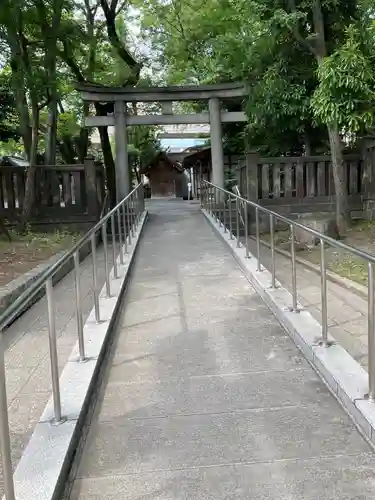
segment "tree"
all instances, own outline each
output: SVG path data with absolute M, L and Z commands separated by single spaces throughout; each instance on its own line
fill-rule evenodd
M 80 83 L 103 83 L 107 85 L 134 85 L 139 81 L 140 65 L 132 56 L 130 52 L 126 47 L 126 38 L 124 33 L 120 37 L 116 23 L 123 27 L 122 16 L 125 4 L 116 0 L 103 0 L 96 2 L 89 0 L 79 2 L 79 10 L 83 14 L 84 30 L 81 37 L 77 38 L 64 39 L 60 53 L 61 60 L 66 64 L 76 81 Z M 112 206 L 116 203 L 115 166 L 107 127 L 99 127 L 99 132 L 107 177 L 107 185 Z M 88 144 L 88 131 L 83 127 L 81 131 L 81 152 L 87 152 Z M 100 103 L 95 103 L 95 110 L 97 115 L 105 115 L 113 110 L 109 107 Z M 83 108 L 83 116 L 88 115 L 89 107 L 86 102 Z M 76 27 L 66 26 L 66 34 L 71 33 Z M 105 20 L 101 18 L 99 10 L 101 7 Z M 107 37 L 103 36 L 106 30 Z
M 287 0 L 286 11 L 286 22 L 290 21 L 292 25 L 292 31 L 296 40 L 305 50 L 313 55 L 318 65 L 318 76 L 321 83 L 326 72 L 327 58 L 341 48 L 348 27 L 359 20 L 358 2 L 351 0 L 344 3 L 333 0 L 329 1 L 313 0 L 306 2 L 291 0 Z M 350 217 L 345 182 L 345 175 L 343 157 L 343 143 L 338 120 L 326 120 L 327 129 L 329 138 L 336 198 L 336 221 L 339 234 L 345 235 Z M 312 106 L 315 104 L 316 116 L 323 116 L 323 109 L 319 106 L 325 103 L 319 98 L 319 89 Z
M 373 108 L 373 51 L 374 37 L 370 6 L 354 0 L 339 2 L 335 0 L 232 0 L 208 0 L 203 3 L 192 0 L 172 0 L 168 3 L 150 0 L 143 9 L 144 34 L 153 38 L 154 50 L 167 67 L 166 80 L 190 83 L 202 83 L 243 79 L 248 83 L 249 93 L 246 106 L 248 117 L 247 142 L 263 152 L 285 154 L 296 152 L 307 153 L 315 149 L 324 150 L 328 146 L 331 153 L 336 194 L 336 220 L 340 234 L 345 234 L 349 218 L 347 198 L 344 181 L 343 154 L 344 139 L 354 136 L 372 124 Z
M 88 151 L 90 134 L 83 121 L 89 110 L 88 103 L 83 105 L 74 89 L 74 81 L 123 85 L 135 84 L 139 77 L 140 65 L 126 48 L 127 41 L 124 23 L 120 23 L 126 4 L 117 0 L 26 0 L 4 0 L 0 7 L 0 45 L 2 49 L 2 63 L 9 75 L 9 87 L 13 96 L 12 106 L 17 123 L 17 130 L 22 140 L 25 152 L 30 164 L 27 176 L 22 226 L 30 219 L 34 202 L 35 186 L 35 170 L 39 158 L 38 153 L 43 149 L 45 164 L 54 164 L 59 158 L 69 163 L 82 162 Z M 107 183 L 113 200 L 115 200 L 114 163 L 107 129 L 102 127 L 100 134 L 107 175 Z M 98 102 L 95 106 L 97 114 L 106 114 L 107 110 Z

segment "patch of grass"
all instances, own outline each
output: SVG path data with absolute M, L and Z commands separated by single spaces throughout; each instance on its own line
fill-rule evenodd
M 79 233 L 71 233 L 64 231 L 59 231 L 59 230 L 49 233 L 43 233 L 30 231 L 30 230 L 25 233 L 20 233 L 12 229 L 10 233 L 12 240 L 10 243 L 4 234 L 0 236 L 0 246 L 1 248 L 12 246 L 12 244 L 16 244 L 17 246 L 22 243 L 29 245 L 37 245 L 43 247 L 48 247 L 68 243 L 75 243 L 79 237 Z
M 329 269 L 340 276 L 344 277 L 363 285 L 368 285 L 367 264 L 361 259 L 357 258 L 353 256 L 348 256 L 334 262 L 328 266 Z
M 325 254 L 327 269 L 335 273 L 340 276 L 351 280 L 362 285 L 367 286 L 368 281 L 367 274 L 367 264 L 363 259 L 356 257 L 345 251 L 334 247 L 327 247 Z M 372 245 L 375 245 L 375 222 L 363 221 L 356 221 L 348 232 L 345 243 L 368 252 L 372 250 Z M 320 266 L 320 247 L 313 248 L 305 248 L 297 252 L 299 257 L 308 261 L 317 266 Z M 285 251 L 290 249 L 285 247 L 285 243 L 289 240 L 289 231 L 279 231 L 275 233 L 275 247 L 281 246 Z M 265 241 L 270 242 L 270 236 L 267 232 L 260 236 Z

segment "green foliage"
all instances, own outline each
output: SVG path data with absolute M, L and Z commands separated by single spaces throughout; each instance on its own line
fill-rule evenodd
M 291 154 L 304 151 L 308 147 L 320 152 L 326 150 L 327 136 L 324 125 L 337 124 L 343 134 L 359 135 L 373 126 L 374 100 L 374 28 L 373 24 L 374 2 L 326 0 L 320 3 L 325 39 L 320 38 L 318 26 L 314 24 L 313 8 L 318 4 L 313 0 L 298 0 L 294 2 L 262 0 L 174 0 L 167 2 L 152 0 L 145 2 L 135 1 L 142 14 L 142 33 L 152 50 L 152 56 L 162 69 L 161 74 L 167 84 L 209 83 L 242 80 L 248 84 L 249 91 L 246 104 L 249 125 L 246 130 L 231 126 L 225 126 L 225 135 L 229 148 L 241 148 L 241 142 L 244 137 L 248 146 L 265 154 Z
M 4 69 L 0 73 L 0 144 L 4 142 L 6 143 L 10 141 L 17 141 L 20 137 L 18 129 L 17 118 L 15 111 L 14 97 L 12 92 L 9 72 Z
M 78 93 L 73 90 L 76 80 L 108 85 L 125 85 L 132 71 L 121 56 L 121 47 L 125 53 L 128 42 L 127 21 L 125 14 L 126 5 L 109 0 L 28 0 L 24 3 L 20 0 L 4 0 L 0 6 L 0 46 L 1 52 L 0 69 L 0 141 L 22 136 L 26 152 L 29 153 L 31 138 L 31 126 L 39 121 L 37 150 L 43 151 L 47 134 L 57 125 L 56 139 L 59 151 L 64 153 L 61 159 L 71 163 L 88 151 L 87 134 L 84 128 L 83 117 L 87 112 Z M 110 22 L 115 19 L 115 38 L 117 35 L 117 46 L 109 37 L 106 17 L 103 9 L 106 4 L 109 9 Z M 54 106 L 57 111 L 52 129 L 48 123 Z
M 347 33 L 347 38 L 341 47 L 323 61 L 318 70 L 319 83 L 313 95 L 311 103 L 316 119 L 327 124 L 337 123 L 344 132 L 352 134 L 371 127 L 374 121 L 375 97 L 375 78 L 373 62 L 367 51 L 368 47 L 364 45 L 363 37 L 355 26 L 350 26 Z

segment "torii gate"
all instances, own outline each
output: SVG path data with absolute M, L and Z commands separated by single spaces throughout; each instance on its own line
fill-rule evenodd
M 244 112 L 229 112 L 221 111 L 220 100 L 239 98 L 246 95 L 246 89 L 243 83 L 230 83 L 226 84 L 199 85 L 195 86 L 180 86 L 137 88 L 131 87 L 109 87 L 79 83 L 76 87 L 84 101 L 91 102 L 112 103 L 114 112 L 105 116 L 86 116 L 85 121 L 86 127 L 115 126 L 115 145 L 116 157 L 115 166 L 117 199 L 121 200 L 128 194 L 130 189 L 128 173 L 129 169 L 127 149 L 127 140 L 126 127 L 133 125 L 201 124 L 210 124 L 211 149 L 212 161 L 212 183 L 224 188 L 224 160 L 222 140 L 222 123 L 245 122 L 247 118 Z M 208 101 L 209 113 L 173 114 L 172 103 L 179 101 L 200 101 L 198 100 Z M 153 114 L 131 115 L 127 114 L 126 103 L 154 102 L 162 104 L 162 114 Z

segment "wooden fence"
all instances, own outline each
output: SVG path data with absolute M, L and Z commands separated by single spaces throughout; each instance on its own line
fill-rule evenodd
M 94 219 L 98 217 L 104 198 L 104 174 L 103 167 L 97 166 L 92 159 L 87 159 L 83 164 L 43 166 L 38 166 L 36 171 L 35 186 L 35 206 L 33 215 L 35 219 L 65 220 L 67 221 L 71 218 L 89 216 Z M 15 166 L 0 166 L 0 210 L 2 215 L 11 222 L 17 219 L 23 208 L 25 195 L 26 171 L 23 167 Z
M 315 208 L 324 210 L 323 205 L 331 206 L 335 198 L 335 191 L 332 170 L 331 156 L 261 158 L 251 154 L 246 157 L 245 162 L 241 163 L 236 170 L 237 181 L 242 195 L 266 206 L 283 206 L 285 212 L 296 211 L 307 211 Z M 360 209 L 365 188 L 363 160 L 361 155 L 346 155 L 344 161 L 346 189 L 349 197 L 349 202 L 352 209 Z

